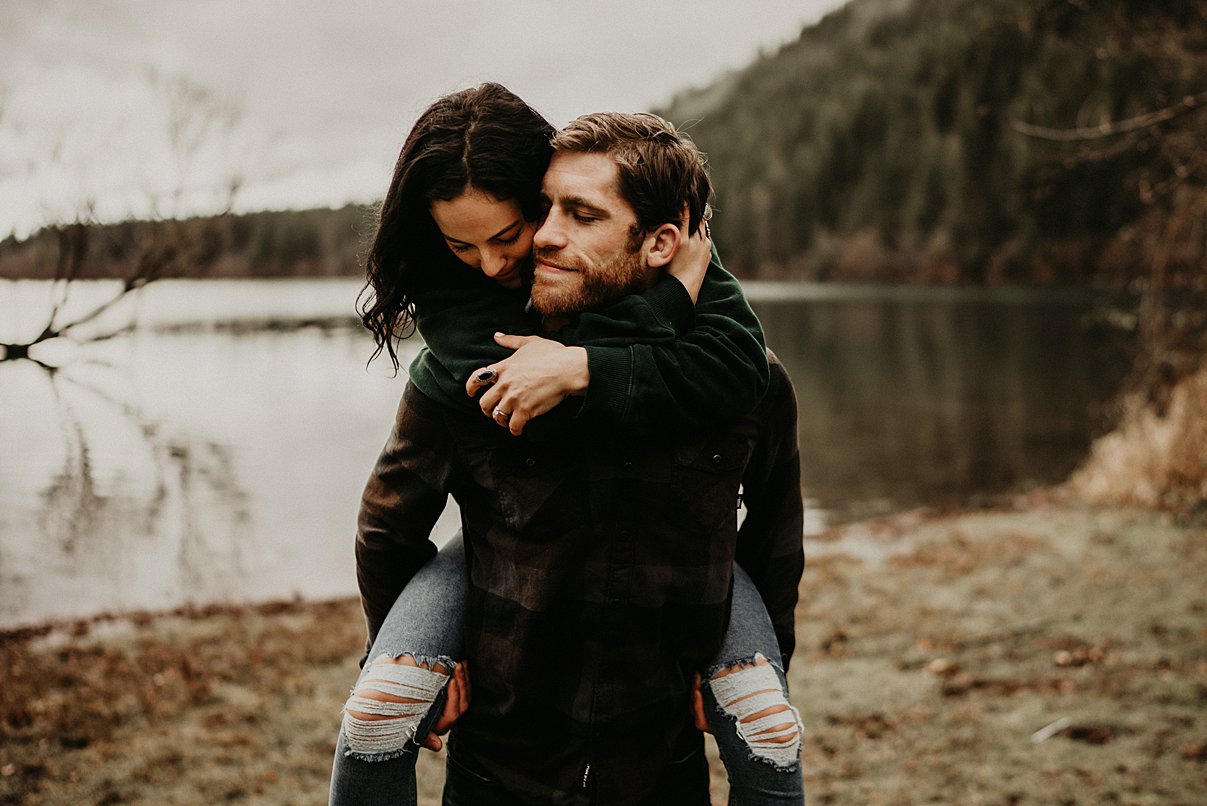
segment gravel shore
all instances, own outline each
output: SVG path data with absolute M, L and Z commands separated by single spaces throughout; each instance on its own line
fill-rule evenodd
M 915 512 L 837 527 L 809 538 L 791 690 L 808 728 L 804 762 L 810 803 L 1199 804 L 1207 783 L 1207 526 L 1146 511 L 1097 509 L 1042 493 L 1003 508 L 959 513 Z M 117 616 L 0 635 L 0 804 L 214 804 L 323 804 L 340 709 L 356 674 L 363 629 L 357 603 L 344 599 Z M 443 759 L 426 751 L 421 761 L 421 803 L 438 803 Z M 724 803 L 724 774 L 714 761 L 714 803 Z

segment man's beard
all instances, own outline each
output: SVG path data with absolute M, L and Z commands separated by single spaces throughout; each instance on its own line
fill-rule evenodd
M 588 268 L 578 265 L 567 266 L 577 271 L 562 276 L 560 283 L 542 282 L 540 276 L 536 277 L 531 292 L 532 307 L 545 316 L 569 316 L 616 300 L 624 296 L 646 290 L 651 284 L 639 250 L 625 250 L 618 252 L 609 262 Z M 549 248 L 535 250 L 535 259 L 544 259 L 556 265 L 566 265 L 560 262 L 560 250 Z

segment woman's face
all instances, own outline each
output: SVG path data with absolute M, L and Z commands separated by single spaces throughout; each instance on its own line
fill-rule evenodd
M 536 228 L 535 222 L 526 221 L 517 202 L 513 200 L 501 201 L 484 192 L 470 188 L 452 200 L 431 202 L 430 212 L 450 248 L 461 261 L 481 271 L 507 288 L 518 288 L 531 265 L 532 238 Z

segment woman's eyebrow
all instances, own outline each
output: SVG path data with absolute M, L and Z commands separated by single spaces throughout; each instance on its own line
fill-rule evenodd
M 522 221 L 520 219 L 516 219 L 511 223 L 489 238 L 488 240 L 493 240 L 502 238 L 517 227 L 522 225 Z
M 510 224 L 506 226 L 494 235 L 490 236 L 487 240 L 495 240 L 500 238 L 522 224 L 521 219 L 517 219 Z M 470 242 L 464 241 L 451 236 L 445 235 L 445 239 L 450 242 L 467 245 L 472 245 Z

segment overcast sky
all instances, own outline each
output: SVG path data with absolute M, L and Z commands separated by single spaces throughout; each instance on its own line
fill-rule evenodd
M 244 177 L 235 202 L 240 209 L 307 207 L 373 200 L 383 194 L 398 147 L 418 113 L 438 95 L 486 80 L 502 81 L 559 126 L 585 111 L 635 111 L 666 103 L 678 90 L 703 84 L 796 37 L 802 27 L 841 5 L 843 0 L 630 0 L 367 0 L 336 3 L 325 0 L 0 0 L 0 236 L 25 233 L 48 220 L 73 216 L 93 204 L 103 219 L 147 214 L 150 199 L 162 214 L 184 213 L 216 202 L 233 175 Z M 172 98 L 183 98 L 179 140 L 197 139 L 171 156 Z

